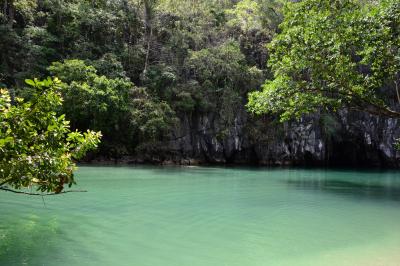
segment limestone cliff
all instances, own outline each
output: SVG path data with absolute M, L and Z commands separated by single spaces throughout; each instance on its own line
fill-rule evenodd
M 230 124 L 223 120 L 221 114 L 211 113 L 207 114 L 185 115 L 181 117 L 169 140 L 157 144 L 156 148 L 144 150 L 135 160 L 141 162 L 154 162 L 172 164 L 225 163 L 240 164 L 277 165 L 316 165 L 339 166 L 375 166 L 386 167 L 399 165 L 400 152 L 396 151 L 393 144 L 396 138 L 400 137 L 400 128 L 397 120 L 389 118 L 382 118 L 363 113 L 343 110 L 335 114 L 318 114 L 303 118 L 299 121 L 280 123 L 273 119 L 261 118 L 252 118 L 244 109 L 239 107 Z

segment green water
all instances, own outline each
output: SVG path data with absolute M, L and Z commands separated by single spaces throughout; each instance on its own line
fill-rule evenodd
M 0 265 L 83 265 L 192 266 L 324 265 L 400 265 L 400 172 L 371 172 L 308 170 L 178 167 L 81 167 L 77 173 L 79 188 L 88 189 L 88 193 L 72 193 L 54 197 L 31 197 L 0 192 Z

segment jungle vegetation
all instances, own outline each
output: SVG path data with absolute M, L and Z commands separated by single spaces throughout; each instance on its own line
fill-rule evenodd
M 169 138 L 169 134 L 183 115 L 212 112 L 219 114 L 227 127 L 233 123 L 232 113 L 237 105 L 246 105 L 250 112 L 259 115 L 276 114 L 284 121 L 322 110 L 333 112 L 344 107 L 357 109 L 378 115 L 399 118 L 400 113 L 391 107 L 400 101 L 399 91 L 400 41 L 400 2 L 391 0 L 374 1 L 362 0 L 202 0 L 0 0 L 0 85 L 2 89 L 0 101 L 0 149 L 1 183 L 20 188 L 35 183 L 41 191 L 59 192 L 63 184 L 72 184 L 73 157 L 78 158 L 99 145 L 100 131 L 103 137 L 96 153 L 111 157 L 126 155 L 154 146 Z M 43 171 L 34 167 L 43 163 Z M 24 122 L 16 126 L 16 120 Z

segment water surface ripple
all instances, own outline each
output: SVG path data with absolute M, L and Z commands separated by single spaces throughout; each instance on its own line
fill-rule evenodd
M 189 167 L 85 167 L 80 168 L 77 174 L 79 188 L 88 190 L 88 193 L 73 193 L 45 198 L 45 207 L 40 197 L 30 197 L 0 192 L 0 265 L 76 265 L 201 266 L 322 265 L 386 265 L 400 265 L 400 172 L 281 169 Z

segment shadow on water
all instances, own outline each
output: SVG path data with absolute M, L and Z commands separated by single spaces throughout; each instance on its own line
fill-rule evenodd
M 337 180 L 321 179 L 323 180 L 314 180 L 303 179 L 299 180 L 288 180 L 286 181 L 289 186 L 294 187 L 298 189 L 309 190 L 313 190 L 331 193 L 340 195 L 344 196 L 355 197 L 360 199 L 383 200 L 393 201 L 400 202 L 400 186 L 396 185 L 385 185 L 373 183 L 363 183 L 351 181 Z

